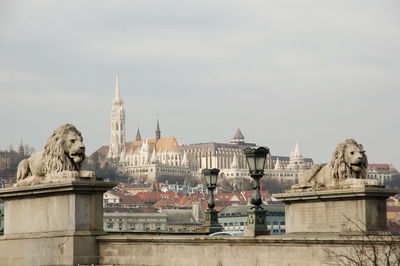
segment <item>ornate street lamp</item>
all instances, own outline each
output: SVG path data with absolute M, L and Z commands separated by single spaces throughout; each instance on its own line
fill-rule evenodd
M 210 193 L 210 196 L 208 201 L 208 205 L 209 209 L 213 209 L 215 206 L 213 195 L 213 191 L 216 189 L 218 177 L 220 170 L 215 168 L 211 169 L 203 169 L 202 173 L 204 177 L 206 185 Z
M 216 189 L 218 177 L 220 170 L 215 168 L 211 169 L 203 169 L 202 173 L 205 180 L 206 185 L 209 191 L 210 197 L 209 195 L 208 205 L 209 209 L 205 211 L 205 220 L 202 226 L 199 227 L 199 232 L 204 232 L 211 233 L 218 232 L 222 231 L 222 227 L 218 222 L 218 212 L 214 209 L 215 205 L 214 201 L 213 192 Z
M 260 147 L 258 148 L 247 148 L 243 151 L 246 157 L 246 159 L 249 169 L 249 173 L 253 180 L 253 193 L 251 201 L 252 206 L 248 212 L 247 227 L 244 233 L 245 236 L 250 236 L 265 235 L 269 234 L 266 221 L 266 217 L 267 211 L 262 209 L 261 205 L 262 203 L 262 199 L 260 193 L 260 179 L 263 177 L 266 158 L 269 152 L 269 148 Z
M 252 206 L 251 208 L 259 209 L 261 204 L 262 204 L 262 200 L 260 194 L 260 184 L 259 180 L 263 177 L 266 158 L 267 154 L 269 153 L 269 149 L 262 147 L 257 148 L 245 148 L 244 152 L 249 169 L 250 176 L 254 179 L 253 190 L 253 196 L 251 200 Z

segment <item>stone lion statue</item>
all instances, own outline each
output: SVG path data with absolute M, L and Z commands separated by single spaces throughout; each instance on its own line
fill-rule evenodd
M 43 150 L 33 155 L 29 158 L 21 161 L 18 166 L 17 177 L 17 184 L 22 185 L 26 185 L 40 183 L 52 182 L 58 179 L 66 178 L 89 177 L 95 177 L 95 173 L 90 171 L 81 170 L 81 166 L 85 158 L 85 148 L 81 134 L 72 124 L 64 124 L 54 131 L 52 135 L 49 138 Z
M 354 139 L 348 139 L 338 144 L 329 163 L 325 165 L 315 165 L 310 169 L 304 172 L 302 178 L 298 184 L 292 186 L 292 189 L 302 189 L 311 188 L 315 189 L 334 188 L 338 188 L 354 184 L 361 184 L 378 185 L 377 180 L 366 180 L 366 171 L 368 164 L 368 160 L 362 145 L 357 143 Z

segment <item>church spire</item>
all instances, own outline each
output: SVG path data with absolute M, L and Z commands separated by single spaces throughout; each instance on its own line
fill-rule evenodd
M 161 137 L 161 132 L 159 126 L 159 121 L 157 118 L 157 126 L 155 134 L 156 133 L 155 139 L 156 137 L 156 141 L 158 141 Z
M 119 78 L 119 73 L 117 71 L 116 76 L 116 80 L 115 91 L 115 95 L 113 103 L 122 103 L 122 100 L 120 96 Z
M 141 141 L 141 136 L 139 128 L 138 128 L 136 136 L 136 140 L 135 138 L 136 141 Z

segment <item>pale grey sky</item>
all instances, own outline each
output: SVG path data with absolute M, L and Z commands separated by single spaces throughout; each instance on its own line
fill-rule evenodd
M 400 2 L 375 0 L 295 1 L 217 1 L 213 0 L 191 1 L 148 0 L 143 1 L 23 1 L 0 0 L 0 112 L 1 118 L 0 149 L 7 149 L 9 144 L 17 145 L 21 140 L 40 151 L 53 130 L 63 123 L 74 123 L 83 134 L 89 154 L 102 145 L 108 144 L 110 137 L 110 113 L 115 84 L 115 72 L 120 72 L 120 85 L 127 116 L 127 140 L 134 140 L 138 124 L 143 137 L 153 137 L 158 113 L 163 136 L 176 136 L 180 144 L 186 144 L 212 141 L 229 142 L 239 126 L 248 141 L 268 146 L 274 155 L 288 155 L 298 139 L 304 155 L 319 163 L 328 161 L 337 143 L 347 138 L 354 138 L 365 146 L 370 163 L 392 163 L 400 169 L 400 104 Z

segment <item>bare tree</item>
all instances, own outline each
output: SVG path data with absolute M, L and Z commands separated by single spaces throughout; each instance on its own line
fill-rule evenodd
M 349 245 L 343 248 L 331 248 L 325 251 L 330 259 L 331 259 L 338 265 L 370 266 L 368 265 L 379 266 L 384 265 L 389 266 L 396 265 L 400 265 L 400 237 L 396 235 L 396 236 L 388 232 L 380 232 L 373 234 L 368 232 L 359 225 L 364 223 L 362 221 L 356 222 L 345 216 L 346 220 L 352 227 L 357 229 L 357 231 L 347 231 L 344 235 Z

